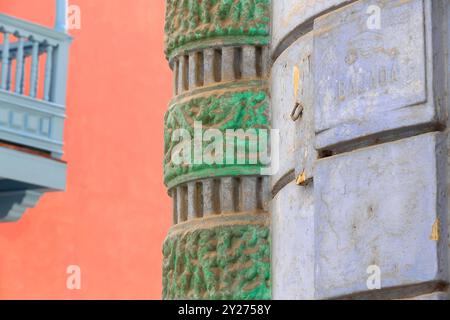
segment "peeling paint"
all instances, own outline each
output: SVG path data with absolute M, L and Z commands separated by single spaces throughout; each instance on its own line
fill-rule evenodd
M 306 185 L 307 181 L 306 177 L 306 173 L 304 170 L 299 176 L 296 181 L 297 185 L 303 186 Z
M 439 228 L 440 230 L 440 220 L 441 219 L 437 218 L 432 227 L 432 231 L 430 239 L 434 241 L 439 241 L 440 235 Z
M 295 101 L 297 101 L 299 85 L 300 77 L 300 71 L 297 65 L 293 67 L 293 72 L 294 96 Z

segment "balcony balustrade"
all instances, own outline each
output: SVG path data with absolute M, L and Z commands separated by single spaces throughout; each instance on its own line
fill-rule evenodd
M 57 8 L 57 18 L 55 29 L 46 27 L 0 13 L 0 187 L 0 222 L 18 221 L 27 208 L 34 206 L 42 194 L 49 191 L 60 191 L 65 189 L 66 177 L 66 165 L 61 159 L 63 152 L 63 134 L 66 109 L 66 91 L 69 47 L 72 39 L 66 32 L 67 0 L 56 0 Z
M 0 14 L 0 30 L 2 41 L 0 45 L 1 61 L 0 106 L 0 140 L 39 150 L 50 153 L 53 157 L 58 158 L 62 157 L 63 135 L 63 129 L 65 114 L 65 105 L 68 50 L 71 39 L 67 34 L 8 16 Z

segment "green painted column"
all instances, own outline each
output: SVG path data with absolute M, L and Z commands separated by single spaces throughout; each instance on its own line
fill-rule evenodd
M 166 0 L 166 55 L 173 73 L 173 87 L 174 95 L 165 117 L 165 142 L 164 181 L 173 200 L 173 224 L 164 243 L 163 299 L 271 299 L 269 206 L 270 196 L 268 179 L 263 170 L 267 165 L 262 154 L 267 154 L 270 125 L 270 113 L 268 93 L 268 52 L 270 12 L 270 0 Z

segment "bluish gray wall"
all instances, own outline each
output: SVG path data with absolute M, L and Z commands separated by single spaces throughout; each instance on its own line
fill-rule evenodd
M 448 99 L 448 1 L 415 0 L 305 1 L 280 0 L 273 3 L 271 90 L 271 103 L 274 129 L 279 129 L 283 138 L 280 146 L 281 170 L 271 178 L 272 194 L 272 242 L 273 299 L 323 299 L 350 298 L 359 299 L 446 299 L 449 278 L 448 231 Z M 381 288 L 375 290 L 371 285 L 379 274 Z M 303 111 L 299 117 L 290 118 L 294 108 Z M 379 8 L 380 25 L 375 27 L 372 18 L 377 16 Z

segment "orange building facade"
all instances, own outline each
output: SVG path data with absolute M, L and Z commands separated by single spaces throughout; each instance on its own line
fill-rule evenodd
M 161 299 L 162 256 L 161 246 L 171 222 L 169 198 L 162 182 L 163 122 L 167 102 L 171 96 L 171 77 L 163 52 L 164 1 L 135 0 L 126 4 L 120 0 L 78 0 L 70 2 L 81 9 L 81 29 L 68 31 L 74 39 L 70 49 L 67 107 L 63 160 L 68 163 L 66 192 L 46 194 L 34 209 L 29 209 L 18 223 L 0 224 L 0 299 Z M 54 23 L 54 0 L 0 0 L 0 12 L 51 27 Z M 81 273 L 81 290 L 71 290 L 67 285 L 69 266 L 79 266 Z

